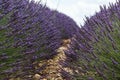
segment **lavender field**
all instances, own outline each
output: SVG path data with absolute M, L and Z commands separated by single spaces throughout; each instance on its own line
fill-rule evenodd
M 85 25 L 79 27 L 74 20 L 68 16 L 56 10 L 51 9 L 45 5 L 41 4 L 41 2 L 37 2 L 26 0 L 0 0 L 0 80 L 120 80 L 120 1 L 118 1 L 114 4 L 110 4 L 109 7 L 104 6 L 100 7 L 100 11 L 94 15 L 90 17 L 86 17 Z

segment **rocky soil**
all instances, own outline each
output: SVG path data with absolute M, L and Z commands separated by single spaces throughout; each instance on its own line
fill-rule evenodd
M 61 47 L 60 47 L 56 50 L 58 54 L 56 55 L 51 59 L 46 60 L 42 60 L 38 62 L 36 62 L 37 64 L 35 68 L 35 69 L 39 69 L 41 68 L 40 72 L 38 73 L 33 74 L 35 75 L 30 75 L 28 76 L 30 80 L 73 80 L 71 76 L 70 77 L 70 73 L 72 76 L 73 72 L 73 69 L 69 68 L 71 67 L 67 67 L 61 64 L 61 63 L 65 63 L 67 59 L 67 56 L 66 56 L 64 51 L 67 50 L 70 45 L 71 41 L 70 39 L 67 39 L 63 40 L 63 43 Z M 20 78 L 15 78 L 13 79 L 13 78 L 9 80 L 24 80 Z M 77 69 L 76 72 L 78 72 Z

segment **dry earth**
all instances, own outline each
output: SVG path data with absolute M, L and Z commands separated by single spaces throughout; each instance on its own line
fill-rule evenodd
M 55 58 L 52 59 L 40 61 L 38 65 L 38 68 L 44 66 L 42 65 L 46 65 L 46 67 L 44 67 L 44 69 L 39 73 L 37 73 L 33 76 L 34 80 L 65 80 L 62 76 L 61 71 L 63 71 L 63 70 L 72 74 L 72 70 L 70 68 L 64 67 L 59 63 L 61 62 L 65 62 L 67 57 L 66 56 L 64 52 L 66 49 L 67 51 L 67 47 L 70 46 L 70 39 L 66 39 L 68 40 L 63 40 L 63 43 L 61 47 L 57 49 L 57 53 L 59 53 L 53 57 Z M 41 76 L 43 75 L 46 77 Z
M 35 69 L 43 68 L 39 71 L 41 72 L 35 73 L 34 75 L 30 75 L 27 77 L 30 77 L 30 80 L 75 80 L 69 75 L 71 75 L 75 74 L 72 72 L 75 71 L 77 73 L 79 73 L 79 71 L 74 69 L 74 70 L 71 68 L 67 66 L 68 67 L 61 65 L 61 63 L 65 63 L 67 58 L 67 56 L 66 56 L 64 51 L 69 49 L 67 48 L 70 46 L 71 40 L 69 39 L 65 39 L 64 41 L 63 39 L 63 43 L 62 46 L 57 49 L 56 52 L 57 50 L 57 55 L 56 55 L 51 59 L 46 60 L 42 60 L 36 63 L 38 64 L 36 65 Z M 20 78 L 13 79 L 13 78 L 9 80 L 24 80 Z M 28 78 L 27 80 L 29 80 Z

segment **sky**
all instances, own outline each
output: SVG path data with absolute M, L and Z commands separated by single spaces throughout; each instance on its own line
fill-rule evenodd
M 42 0 L 43 5 L 45 2 L 49 8 L 57 10 L 60 12 L 61 12 L 69 16 L 79 25 L 83 25 L 85 20 L 85 16 L 89 17 L 95 14 L 95 12 L 99 12 L 100 9 L 99 8 L 100 5 L 104 5 L 108 6 L 110 2 L 111 3 L 115 3 L 117 1 L 115 0 Z M 41 1 L 39 0 L 34 0 L 37 1 Z

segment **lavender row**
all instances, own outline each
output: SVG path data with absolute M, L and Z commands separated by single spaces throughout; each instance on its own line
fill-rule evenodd
M 76 55 L 76 58 L 78 58 L 76 62 L 77 63 L 76 65 L 77 67 L 81 67 L 83 72 L 80 72 L 84 74 L 80 75 L 82 74 L 78 74 L 77 78 L 81 79 L 96 80 L 118 80 L 120 77 L 119 73 L 120 69 L 120 53 L 119 55 L 120 49 L 120 12 L 120 1 L 118 1 L 114 4 L 110 4 L 110 6 L 108 7 L 104 6 L 100 7 L 101 10 L 93 16 L 89 17 L 91 18 L 86 17 L 86 21 L 84 25 L 78 32 L 74 37 L 72 40 L 71 47 L 69 51 L 65 54 L 69 54 L 70 56 L 70 51 L 72 56 L 72 57 Z
M 39 3 L 35 3 L 34 1 L 24 0 L 1 0 L 0 3 L 0 48 L 0 79 L 6 79 L 18 77 L 26 78 L 26 75 L 34 74 L 35 71 L 36 73 L 34 62 L 38 61 L 36 60 L 47 59 L 52 58 L 56 54 L 56 49 L 57 49 L 61 46 L 61 42 L 64 37 L 63 36 L 65 33 L 67 38 L 71 37 L 76 33 L 71 31 L 73 30 L 76 31 L 78 26 L 75 23 L 72 19 L 56 11 L 51 10 L 47 7 L 46 6 Z M 63 33 L 60 29 L 64 30 Z M 73 24 L 74 28 L 72 26 Z

